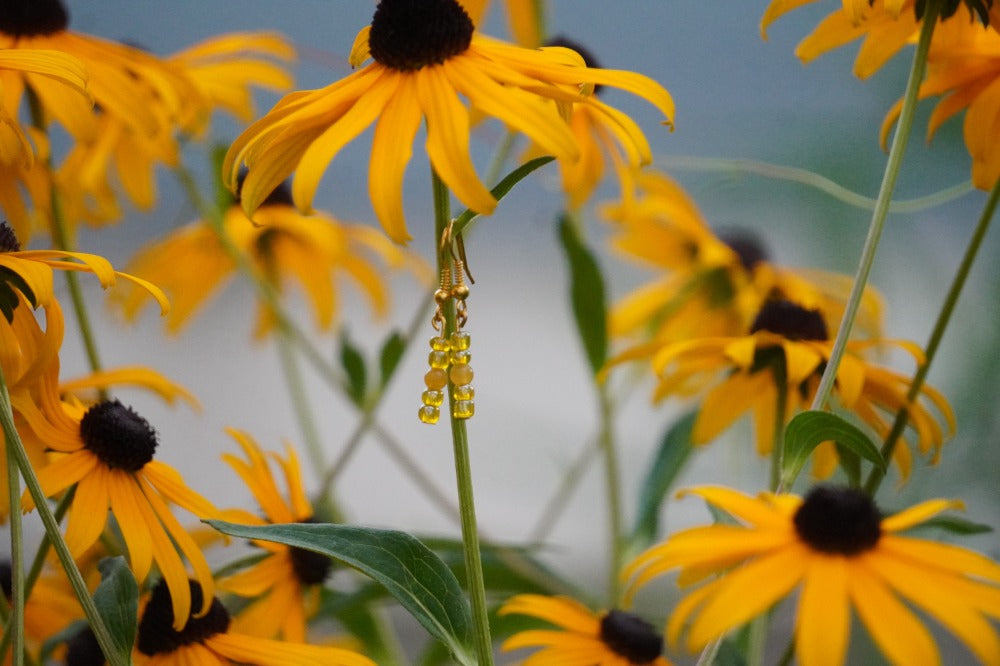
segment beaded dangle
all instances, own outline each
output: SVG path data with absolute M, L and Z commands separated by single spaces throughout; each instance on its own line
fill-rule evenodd
M 442 269 L 439 287 L 434 295 L 437 308 L 430 323 L 438 333 L 429 340 L 431 349 L 428 358 L 430 368 L 424 377 L 426 389 L 422 395 L 422 405 L 418 411 L 420 422 L 431 424 L 437 423 L 440 417 L 440 407 L 444 403 L 446 386 L 451 383 L 452 417 L 458 419 L 472 418 L 475 410 L 474 403 L 473 372 L 470 364 L 471 354 L 469 350 L 471 339 L 467 331 L 462 330 L 468 318 L 466 300 L 469 294 L 469 288 L 465 282 L 466 269 L 462 260 L 456 258 L 454 264 L 454 282 L 452 270 L 448 268 Z M 443 310 L 453 298 L 455 303 L 456 329 L 450 336 L 445 337 L 445 321 Z

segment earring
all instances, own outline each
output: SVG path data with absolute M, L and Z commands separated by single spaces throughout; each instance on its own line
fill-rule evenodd
M 418 417 L 423 423 L 434 424 L 440 419 L 440 407 L 444 401 L 444 390 L 447 386 L 449 377 L 448 370 L 450 363 L 451 342 L 443 336 L 444 326 L 444 317 L 442 309 L 451 297 L 452 281 L 450 268 L 446 267 L 441 272 L 439 288 L 435 292 L 434 297 L 437 307 L 431 321 L 433 328 L 439 333 L 429 340 L 431 350 L 428 357 L 430 368 L 424 377 L 426 389 L 422 395 L 422 405 L 418 411 Z
M 455 282 L 450 292 L 456 303 L 456 331 L 451 334 L 449 359 L 452 364 L 448 374 L 452 385 L 452 417 L 459 419 L 467 419 L 473 417 L 475 409 L 474 400 L 475 391 L 471 384 L 474 374 L 470 364 L 471 358 L 470 346 L 471 338 L 467 331 L 462 330 L 468 318 L 466 300 L 469 294 L 469 288 L 465 283 L 465 267 L 462 259 L 456 259 L 455 264 Z

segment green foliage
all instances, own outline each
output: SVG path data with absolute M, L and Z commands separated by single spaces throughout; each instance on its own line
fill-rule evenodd
M 472 625 L 469 607 L 458 581 L 445 563 L 419 540 L 404 532 L 335 524 L 303 524 L 248 526 L 212 520 L 207 522 L 216 529 L 231 536 L 277 542 L 323 554 L 357 570 L 381 584 L 431 635 L 446 644 L 454 659 L 461 664 L 470 665 L 475 663 L 471 646 Z
M 539 168 L 555 159 L 550 156 L 544 156 L 528 161 L 512 171 L 490 190 L 493 196 L 499 202 L 518 183 Z M 453 226 L 453 233 L 459 235 L 479 214 L 467 209 L 456 217 Z
M 929 519 L 914 527 L 906 532 L 918 531 L 922 531 L 935 529 L 944 531 L 951 534 L 962 536 L 968 536 L 993 532 L 993 528 L 989 525 L 978 523 L 954 516 L 941 516 L 940 515 Z
M 379 355 L 380 377 L 380 387 L 385 388 L 396 369 L 407 347 L 407 342 L 404 336 L 397 331 L 393 331 L 383 344 Z
M 138 585 L 123 556 L 103 558 L 98 565 L 102 578 L 93 596 L 96 607 L 112 638 L 119 663 L 129 663 L 137 631 L 138 602 L 139 590 Z
M 647 467 L 647 472 L 640 490 L 637 517 L 629 541 L 629 548 L 634 552 L 641 551 L 651 544 L 659 532 L 659 522 L 660 506 L 687 460 L 692 450 L 691 435 L 697 412 L 693 411 L 672 424 L 663 436 L 651 462 Z
M 782 483 L 786 488 L 791 486 L 815 448 L 824 441 L 835 441 L 840 451 L 845 451 L 871 462 L 879 469 L 884 471 L 886 466 L 879 449 L 863 431 L 840 416 L 829 412 L 810 410 L 796 415 L 789 423 L 786 429 L 781 474 Z M 843 457 L 849 477 L 853 474 L 851 456 Z
M 559 237 L 568 261 L 570 272 L 570 295 L 575 321 L 592 372 L 595 376 L 603 367 L 607 359 L 608 346 L 604 279 L 599 266 L 593 254 L 581 239 L 570 216 L 562 215 L 559 221 Z
M 367 373 L 365 360 L 359 349 L 353 344 L 345 330 L 340 337 L 340 350 L 339 354 L 341 365 L 347 376 L 346 392 L 348 396 L 355 405 L 363 406 L 365 400 L 367 387 Z

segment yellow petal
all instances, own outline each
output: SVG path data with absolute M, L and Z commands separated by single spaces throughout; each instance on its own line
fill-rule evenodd
M 835 555 L 814 554 L 810 556 L 804 579 L 797 613 L 795 639 L 796 653 L 801 666 L 839 666 L 843 663 L 848 644 L 850 617 L 848 598 L 848 571 L 846 557 Z

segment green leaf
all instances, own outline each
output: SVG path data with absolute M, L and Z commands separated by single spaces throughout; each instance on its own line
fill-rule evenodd
M 340 336 L 340 358 L 341 364 L 347 376 L 348 384 L 346 388 L 348 396 L 356 405 L 362 406 L 366 398 L 367 375 L 365 361 L 358 348 L 353 345 L 346 331 Z
M 468 666 L 475 663 L 474 651 L 471 647 L 472 626 L 470 610 L 458 581 L 444 562 L 415 537 L 404 532 L 335 524 L 303 524 L 248 526 L 212 520 L 206 522 L 223 533 L 243 538 L 273 541 L 323 554 L 357 570 L 381 584 L 430 634 L 447 645 L 456 661 Z
M 861 460 L 859 456 L 852 451 L 837 442 L 836 447 L 838 458 L 838 464 L 844 472 L 850 486 L 854 488 L 860 487 L 861 483 Z
M 940 515 L 929 519 L 904 532 L 909 532 L 917 530 L 934 529 L 940 529 L 946 532 L 958 535 L 965 536 L 988 533 L 993 532 L 993 527 L 987 524 L 977 523 L 955 516 L 944 516 Z
M 405 351 L 407 346 L 407 342 L 405 337 L 396 330 L 387 339 L 381 349 L 379 360 L 380 368 L 380 386 L 384 388 L 389 382 Z
M 551 156 L 543 156 L 529 161 L 519 166 L 502 179 L 491 191 L 494 198 L 499 201 L 519 182 L 536 170 L 555 159 Z M 460 234 L 479 214 L 467 209 L 456 217 L 453 226 L 453 234 Z
M 133 575 L 122 556 L 103 558 L 98 565 L 102 578 L 93 596 L 96 608 L 109 631 L 120 663 L 130 663 L 130 658 L 137 631 L 138 604 L 139 588 Z
M 647 472 L 640 491 L 637 518 L 629 539 L 629 546 L 635 553 L 644 549 L 656 538 L 659 531 L 659 517 L 661 504 L 690 454 L 692 450 L 691 435 L 697 412 L 695 411 L 686 415 L 674 423 L 664 435 L 652 461 L 647 467 Z
M 886 466 L 879 449 L 863 431 L 840 416 L 826 411 L 811 410 L 800 413 L 793 418 L 786 428 L 782 468 L 782 482 L 787 488 L 793 483 L 816 446 L 825 441 L 835 441 L 839 447 L 852 452 L 858 456 L 871 462 L 884 472 Z
M 319 616 L 326 617 L 335 617 L 351 635 L 361 641 L 364 647 L 363 653 L 377 664 L 392 663 L 398 659 L 391 646 L 387 645 L 384 639 L 385 635 L 378 624 L 382 621 L 374 615 L 378 610 L 373 610 L 372 601 L 385 597 L 384 587 L 372 583 L 362 587 L 362 593 L 342 594 L 325 587 L 321 589 Z M 441 645 L 435 640 L 434 644 Z
M 607 322 L 604 280 L 600 269 L 593 255 L 580 238 L 572 221 L 568 216 L 562 215 L 559 222 L 559 235 L 568 260 L 570 272 L 570 294 L 575 320 L 592 371 L 595 376 L 604 365 L 607 358 Z

